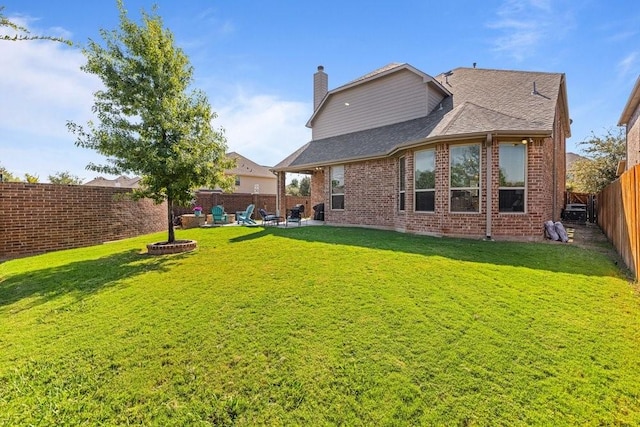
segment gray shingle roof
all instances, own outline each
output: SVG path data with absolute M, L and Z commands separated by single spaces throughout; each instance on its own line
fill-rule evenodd
M 640 105 L 640 74 L 637 79 L 619 120 L 618 126 L 628 125 L 631 118 L 633 114 Z
M 260 165 L 245 157 L 236 152 L 230 152 L 225 155 L 230 158 L 236 159 L 236 167 L 232 169 L 225 171 L 226 173 L 234 175 L 259 177 L 274 178 L 274 176 L 269 167 Z
M 386 156 L 403 147 L 442 140 L 486 133 L 537 134 L 551 134 L 564 75 L 559 73 L 549 73 L 461 68 L 434 78 L 453 95 L 444 99 L 440 109 L 436 108 L 427 116 L 403 122 L 357 132 L 311 141 L 274 167 L 277 170 L 301 170 L 315 166 Z M 404 64 L 390 64 L 354 81 L 365 79 Z

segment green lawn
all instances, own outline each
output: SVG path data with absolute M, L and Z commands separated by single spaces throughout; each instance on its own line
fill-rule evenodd
M 640 425 L 640 301 L 637 287 L 627 281 L 614 263 L 601 254 L 562 244 L 507 243 L 423 237 L 375 230 L 323 227 L 269 228 L 224 227 L 178 231 L 177 237 L 198 239 L 199 248 L 193 253 L 162 257 L 143 255 L 144 244 L 164 239 L 164 233 L 96 246 L 9 261 L 0 264 L 0 425 L 307 425 Z

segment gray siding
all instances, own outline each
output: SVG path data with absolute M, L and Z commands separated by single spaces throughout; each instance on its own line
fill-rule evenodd
M 433 90 L 429 90 L 428 93 L 428 112 L 432 111 L 439 106 L 439 104 L 443 101 L 444 97 L 440 92 L 437 92 Z
M 428 91 L 428 86 L 423 81 L 422 77 L 408 70 L 405 70 L 332 94 L 314 119 L 312 125 L 312 139 L 319 139 L 387 125 L 426 116 L 432 108 L 438 104 L 442 98 L 440 94 L 433 91 Z

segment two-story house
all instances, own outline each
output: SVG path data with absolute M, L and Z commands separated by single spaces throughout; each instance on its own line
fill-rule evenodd
M 326 224 L 364 226 L 424 234 L 495 238 L 537 239 L 543 237 L 543 223 L 547 220 L 559 220 L 564 199 L 565 179 L 565 139 L 570 136 L 570 123 L 564 74 L 467 68 L 458 68 L 433 77 L 407 64 L 388 65 L 332 90 L 328 90 L 328 77 L 321 66 L 314 75 L 314 112 L 306 125 L 312 129 L 312 139 L 273 168 L 278 174 L 278 200 L 284 200 L 285 172 L 311 174 L 311 203 L 324 203 Z
M 229 152 L 226 157 L 236 159 L 236 167 L 224 172 L 228 175 L 235 175 L 235 180 L 234 193 L 265 194 L 276 194 L 276 177 L 269 167 L 260 165 L 245 157 L 235 152 Z

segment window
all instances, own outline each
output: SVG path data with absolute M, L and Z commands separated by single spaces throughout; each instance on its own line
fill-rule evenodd
M 399 210 L 404 212 L 405 208 L 405 204 L 406 182 L 406 164 L 405 157 L 401 157 L 399 160 Z
M 336 166 L 331 168 L 331 205 L 332 209 L 344 209 L 344 166 Z
M 433 212 L 435 209 L 435 149 L 428 149 L 430 150 L 418 151 L 415 154 L 415 210 Z
M 240 186 L 240 177 L 236 175 L 235 178 L 235 186 Z
M 525 212 L 526 188 L 525 184 L 526 168 L 526 145 L 515 143 L 510 144 L 500 144 L 499 151 L 499 212 Z
M 480 149 L 480 144 L 475 144 L 471 145 L 459 145 L 450 147 L 450 212 L 479 212 L 480 184 L 480 172 L 481 168 Z

